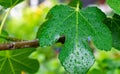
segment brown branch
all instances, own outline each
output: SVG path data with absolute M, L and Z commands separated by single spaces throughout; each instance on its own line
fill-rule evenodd
M 27 41 L 13 42 L 5 44 L 0 44 L 0 50 L 12 50 L 16 49 L 25 48 L 34 47 L 34 48 L 39 46 L 39 41 L 37 40 L 30 40 L 32 41 Z
M 9 38 L 5 37 L 5 39 L 15 41 L 15 42 L 8 43 L 2 44 L 0 44 L 0 51 L 3 50 L 13 50 L 23 48 L 29 48 L 34 47 L 35 48 L 39 46 L 39 42 L 38 39 L 29 41 L 23 40 L 24 41 L 14 38 L 7 37 Z M 61 42 L 63 45 L 65 41 L 65 36 L 63 36 L 59 38 L 57 42 Z M 1 35 L 1 37 L 2 37 L 2 36 Z M 4 36 L 3 37 L 4 39 Z

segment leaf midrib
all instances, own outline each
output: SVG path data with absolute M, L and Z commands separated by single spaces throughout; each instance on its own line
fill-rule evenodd
M 79 25 L 78 20 L 78 13 L 80 12 L 76 11 L 76 46 L 75 47 L 77 51 L 78 49 L 78 23 Z

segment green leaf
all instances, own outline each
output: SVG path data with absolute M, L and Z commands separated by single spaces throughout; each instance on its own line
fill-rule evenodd
M 38 70 L 39 66 L 38 61 L 33 59 L 29 59 L 28 56 L 36 49 L 31 48 L 27 48 L 27 49 L 18 50 L 8 51 L 1 51 L 0 54 L 0 74 L 21 74 L 22 71 L 28 72 L 32 74 L 36 72 Z
M 42 47 L 51 45 L 55 43 L 61 36 L 65 36 L 65 42 L 61 52 L 60 51 L 59 58 L 60 60 L 65 69 L 71 74 L 86 74 L 86 73 L 93 64 L 94 62 L 94 58 L 93 53 L 89 47 L 88 40 L 88 39 L 92 39 L 94 43 L 99 49 L 110 50 L 112 46 L 112 38 L 109 30 L 106 25 L 104 25 L 101 21 L 106 18 L 105 14 L 101 12 L 98 8 L 94 7 L 90 7 L 83 9 L 79 10 L 79 4 L 78 4 L 76 9 L 70 7 L 65 5 L 58 5 L 52 8 L 49 12 L 46 18 L 46 22 L 44 22 L 42 26 L 39 29 L 37 36 L 38 39 L 39 37 L 40 46 Z
M 104 23 L 108 26 L 112 33 L 113 43 L 113 47 L 114 47 L 119 50 L 120 50 L 120 16 L 116 14 L 115 14 L 111 17 L 113 18 L 106 18 L 104 21 Z
M 115 13 L 120 14 L 120 0 L 107 0 L 107 4 L 113 9 Z
M 25 0 L 0 0 L 0 5 L 1 5 L 6 8 L 8 8 L 12 7 L 21 2 Z

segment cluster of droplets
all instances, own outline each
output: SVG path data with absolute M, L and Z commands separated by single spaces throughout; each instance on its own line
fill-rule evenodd
M 82 47 L 81 48 L 75 49 L 74 48 L 73 52 L 71 52 L 67 58 L 65 60 L 63 64 L 64 65 L 66 70 L 71 74 L 86 74 L 86 73 L 91 66 L 92 66 L 94 62 L 93 58 L 95 57 L 90 56 L 93 54 L 86 49 Z

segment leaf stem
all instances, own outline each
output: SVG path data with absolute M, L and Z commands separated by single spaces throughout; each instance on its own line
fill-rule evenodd
M 9 9 L 8 10 L 5 15 L 0 26 L 0 35 L 2 31 L 2 29 L 3 27 L 8 15 L 9 15 L 10 11 L 11 11 L 12 7 Z
M 79 9 L 79 3 L 78 1 L 76 10 L 78 13 Z
M 26 48 L 36 48 L 40 46 L 39 40 L 37 39 L 33 40 L 25 40 L 21 41 L 17 40 L 19 41 L 15 40 L 15 42 L 7 43 L 0 44 L 0 51 L 5 50 L 12 50 Z M 64 36 L 60 38 L 57 42 L 57 43 L 60 42 L 61 42 L 63 45 L 65 41 L 65 37 Z

